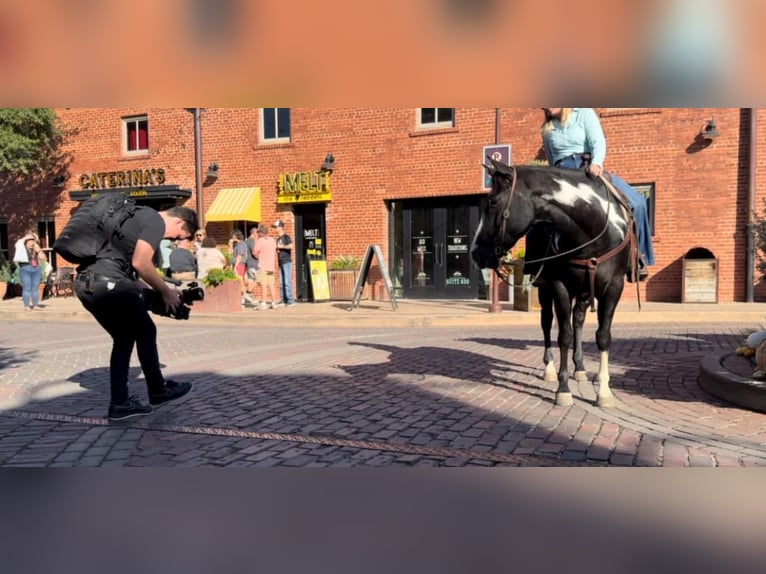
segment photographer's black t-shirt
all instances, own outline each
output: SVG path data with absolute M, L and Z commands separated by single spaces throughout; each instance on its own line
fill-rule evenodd
M 130 276 L 132 269 L 130 264 L 138 240 L 142 239 L 154 248 L 156 255 L 165 232 L 165 224 L 158 212 L 151 208 L 144 206 L 138 206 L 133 217 L 128 218 L 120 229 L 123 237 L 112 241 L 112 247 L 121 254 L 123 258 L 101 258 L 88 268 L 88 270 L 104 276 L 117 278 Z

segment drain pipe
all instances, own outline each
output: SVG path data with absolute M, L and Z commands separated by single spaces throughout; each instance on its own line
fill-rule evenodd
M 491 292 L 491 302 L 488 311 L 491 313 L 499 313 L 503 310 L 502 306 L 499 302 L 499 285 L 497 273 L 493 272 L 491 274 L 490 290 Z M 495 108 L 495 144 L 499 146 L 501 138 L 501 112 L 500 108 Z M 485 160 L 482 157 L 482 162 Z
M 194 143 L 195 155 L 195 178 L 196 186 L 195 190 L 196 200 L 196 207 L 200 228 L 205 228 L 203 208 L 203 192 L 202 169 L 202 151 L 201 128 L 201 108 L 193 108 L 194 126 L 194 135 L 195 139 Z
M 755 243 L 755 222 L 754 224 L 755 204 L 756 164 L 757 152 L 756 148 L 757 108 L 749 108 L 750 125 L 749 128 L 749 150 L 748 173 L 748 215 L 747 236 L 746 259 L 746 302 L 751 303 L 754 301 L 754 289 L 755 275 L 754 268 L 756 252 Z

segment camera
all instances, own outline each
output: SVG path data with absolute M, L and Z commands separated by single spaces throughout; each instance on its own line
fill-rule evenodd
M 149 288 L 143 289 L 143 295 L 144 301 L 148 310 L 156 315 L 174 318 L 178 320 L 188 320 L 191 310 L 190 306 L 196 301 L 203 301 L 205 296 L 204 288 L 198 282 L 189 282 L 184 289 L 180 289 L 181 297 L 181 303 L 174 309 L 167 310 L 163 299 L 159 293 Z M 181 283 L 172 282 L 177 285 Z

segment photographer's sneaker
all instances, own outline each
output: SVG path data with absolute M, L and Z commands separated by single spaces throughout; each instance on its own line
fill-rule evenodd
M 272 302 L 271 304 L 271 308 L 273 309 L 284 306 L 283 305 L 283 303 L 281 302 Z
M 158 394 L 149 394 L 149 401 L 151 405 L 159 405 L 182 397 L 189 393 L 192 389 L 192 384 L 187 382 L 177 383 L 168 379 L 165 383 L 164 393 Z
M 139 402 L 135 396 L 131 396 L 124 404 L 110 404 L 107 419 L 115 421 L 151 414 L 153 410 L 151 406 L 145 405 Z

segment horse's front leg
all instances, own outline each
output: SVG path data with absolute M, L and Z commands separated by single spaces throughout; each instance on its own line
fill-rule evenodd
M 600 359 L 599 370 L 595 381 L 599 384 L 597 399 L 597 405 L 600 407 L 609 408 L 615 406 L 615 399 L 609 385 L 610 380 L 609 369 L 609 352 L 611 344 L 611 329 L 613 318 L 622 289 L 621 285 L 616 294 L 609 295 L 599 300 L 598 311 L 598 328 L 596 334 L 596 340 Z
M 548 383 L 552 383 L 557 381 L 556 372 L 552 347 L 551 333 L 553 320 L 553 297 L 552 292 L 549 287 L 545 286 L 538 287 L 538 298 L 541 308 L 541 327 L 543 332 L 544 342 L 544 355 L 543 359 L 544 365 L 544 381 Z
M 573 399 L 569 385 L 568 362 L 568 355 L 573 337 L 571 320 L 572 302 L 565 286 L 560 282 L 554 282 L 553 290 L 554 304 L 558 328 L 558 343 L 560 354 L 560 363 L 558 375 L 558 388 L 556 394 L 556 405 L 563 406 L 569 406 L 573 404 Z
M 585 369 L 582 346 L 583 338 L 583 328 L 589 303 L 588 299 L 577 299 L 573 312 L 573 324 L 574 336 L 573 347 L 574 377 L 577 382 L 587 382 L 587 374 Z

